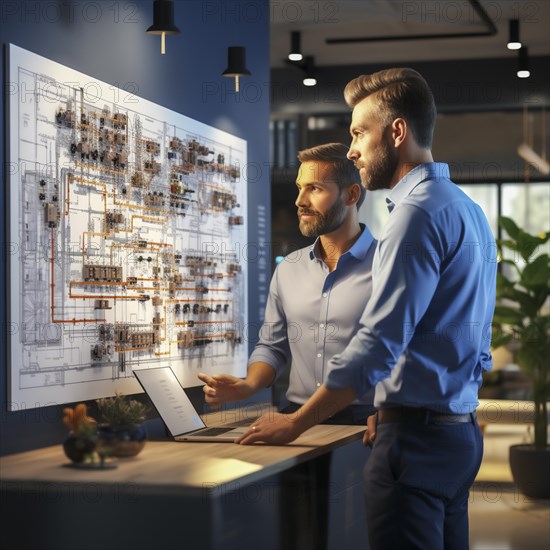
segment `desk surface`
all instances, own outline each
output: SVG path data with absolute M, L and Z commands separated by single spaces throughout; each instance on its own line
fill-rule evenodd
M 0 476 L 5 487 L 13 484 L 20 490 L 34 490 L 41 483 L 70 484 L 94 483 L 94 484 L 139 486 L 141 490 L 177 494 L 194 494 L 214 491 L 237 482 L 242 485 L 257 482 L 306 461 L 329 452 L 361 437 L 364 430 L 363 426 L 318 425 L 305 432 L 293 443 L 283 446 L 272 446 L 262 445 L 244 446 L 231 443 L 187 443 L 168 441 L 148 441 L 143 450 L 137 457 L 117 460 L 118 468 L 109 470 L 86 470 L 66 467 L 68 462 L 61 445 L 0 457 Z

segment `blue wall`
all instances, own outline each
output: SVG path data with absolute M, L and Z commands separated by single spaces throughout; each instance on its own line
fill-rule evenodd
M 239 136 L 248 141 L 249 217 L 248 254 L 241 257 L 249 260 L 249 317 L 252 325 L 259 322 L 265 296 L 263 272 L 269 270 L 269 246 L 265 245 L 267 262 L 258 253 L 270 239 L 269 134 L 269 0 L 210 1 L 182 0 L 175 2 L 175 22 L 183 33 L 166 38 L 167 55 L 160 55 L 160 37 L 145 34 L 145 30 L 152 22 L 152 1 L 52 1 L 46 0 L 4 1 L 0 3 L 0 35 L 3 48 L 12 43 L 192 118 Z M 3 291 L 0 295 L 0 309 L 2 332 L 0 359 L 0 455 L 61 442 L 65 433 L 61 420 L 61 406 L 11 413 L 7 412 L 6 303 L 6 252 L 10 246 L 2 246 L 4 268 L 0 270 L 0 280 Z M 227 46 L 245 46 L 247 50 L 247 65 L 253 76 L 241 80 L 241 95 L 234 94 L 232 80 L 220 76 L 227 63 Z M 4 189 L 8 147 L 4 125 L 9 86 L 3 86 L 3 108 L 0 114 L 0 164 L 3 168 Z M 5 192 L 2 197 L 1 243 L 6 243 Z M 4 51 L 2 70 L 4 83 L 7 78 Z

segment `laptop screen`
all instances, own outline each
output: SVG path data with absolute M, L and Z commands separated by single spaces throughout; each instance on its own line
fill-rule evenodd
M 134 370 L 134 374 L 146 392 L 170 432 L 174 436 L 190 432 L 205 427 L 205 425 L 170 367 L 155 368 Z

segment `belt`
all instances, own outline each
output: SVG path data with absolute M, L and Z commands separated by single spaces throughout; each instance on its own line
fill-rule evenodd
M 354 425 L 364 425 L 369 416 L 376 414 L 377 410 L 373 405 L 355 404 L 356 405 L 351 405 L 339 411 L 323 422 L 326 423 L 331 424 Z M 302 405 L 290 401 L 287 405 L 279 411 L 284 414 L 290 414 L 296 412 Z
M 464 423 L 470 423 L 475 424 L 476 420 L 475 412 L 464 414 L 440 413 L 426 408 L 404 407 L 389 407 L 378 410 L 378 424 L 397 422 L 414 422 L 428 424 L 439 424 L 437 425 Z

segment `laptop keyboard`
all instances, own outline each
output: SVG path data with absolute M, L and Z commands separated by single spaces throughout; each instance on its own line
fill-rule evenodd
M 213 427 L 211 428 L 207 428 L 203 430 L 201 430 L 190 435 L 210 436 L 214 436 L 226 433 L 234 429 L 234 427 Z
M 256 419 L 257 418 L 249 419 L 251 418 L 246 418 L 241 420 L 233 422 L 229 422 L 232 427 L 239 427 L 248 426 L 252 424 Z

